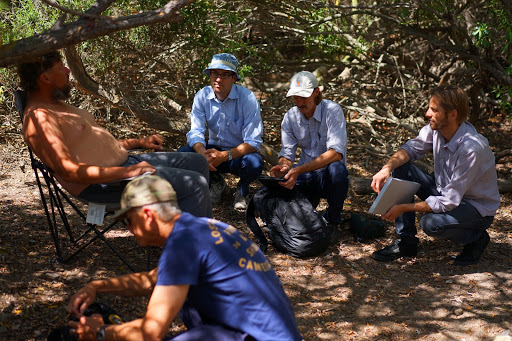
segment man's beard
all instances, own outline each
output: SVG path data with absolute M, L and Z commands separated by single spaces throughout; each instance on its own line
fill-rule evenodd
M 52 92 L 52 99 L 56 101 L 63 100 L 70 98 L 70 92 L 72 88 L 72 87 L 71 83 L 67 83 L 63 88 L 54 88 Z
M 440 121 L 439 120 L 434 122 L 434 124 L 430 123 L 432 129 L 435 130 L 439 131 L 448 126 L 448 121 L 447 116 Z

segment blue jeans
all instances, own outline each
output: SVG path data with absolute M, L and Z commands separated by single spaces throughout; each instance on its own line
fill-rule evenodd
M 215 173 L 228 173 L 236 175 L 240 177 L 239 185 L 241 194 L 244 197 L 249 194 L 249 184 L 256 180 L 261 173 L 263 168 L 263 158 L 257 153 L 250 153 L 239 158 L 224 162 L 217 166 L 217 172 L 211 171 L 210 176 L 211 180 L 215 177 Z M 178 149 L 178 152 L 195 152 L 193 148 L 188 145 L 186 145 Z M 224 150 L 217 146 L 208 144 L 205 149 L 211 149 Z
M 202 340 L 223 341 L 255 341 L 255 339 L 246 333 L 228 327 L 203 320 L 196 309 L 185 302 L 185 303 L 180 312 L 180 317 L 184 323 L 188 330 L 176 336 L 165 340 L 180 341 L 198 341 Z
M 427 213 L 422 216 L 420 220 L 420 227 L 428 236 L 441 237 L 450 240 L 456 243 L 465 245 L 473 242 L 480 238 L 485 230 L 490 226 L 494 218 L 493 216 L 482 217 L 475 207 L 463 199 L 459 206 L 448 212 L 434 213 Z M 422 185 L 416 194 L 421 200 L 425 200 L 428 196 L 438 196 L 441 194 L 437 191 L 434 176 L 420 169 L 410 161 L 393 171 L 392 175 L 396 178 L 418 182 Z M 417 243 L 415 220 L 415 212 L 407 212 L 395 219 L 397 235 L 406 243 Z
M 192 214 L 199 217 L 212 217 L 212 207 L 209 192 L 208 184 L 209 178 L 208 165 L 204 157 L 194 153 L 159 152 L 129 155 L 122 167 L 128 167 L 146 161 L 157 169 L 155 174 L 164 178 L 170 182 L 176 192 L 179 206 L 181 210 Z M 109 184 L 94 184 L 89 186 L 80 193 L 79 197 L 93 202 L 102 203 L 113 203 L 120 202 L 122 193 L 127 182 L 120 182 Z
M 310 200 L 315 207 L 318 202 L 319 198 L 323 198 L 327 199 L 328 207 L 323 216 L 330 222 L 338 224 L 342 222 L 341 213 L 343 209 L 344 201 L 347 196 L 349 183 L 348 178 L 348 172 L 344 162 L 338 161 L 330 164 L 324 168 L 301 174 L 297 178 L 296 188 L 305 194 Z

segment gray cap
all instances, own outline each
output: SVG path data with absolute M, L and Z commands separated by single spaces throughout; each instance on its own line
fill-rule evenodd
M 133 208 L 160 202 L 177 202 L 177 195 L 171 184 L 167 180 L 155 175 L 145 175 L 134 179 L 127 184 L 123 192 L 121 199 L 121 209 L 114 214 L 113 218 L 118 219 L 124 217 L 127 211 Z

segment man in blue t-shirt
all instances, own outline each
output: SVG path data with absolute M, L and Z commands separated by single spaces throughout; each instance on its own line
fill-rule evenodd
M 175 341 L 196 340 L 302 340 L 296 324 L 292 306 L 268 260 L 255 244 L 232 226 L 212 219 L 197 217 L 179 210 L 173 188 L 167 181 L 157 176 L 150 175 L 135 179 L 126 186 L 121 201 L 121 209 L 116 215 L 119 219 L 123 218 L 127 226 L 135 236 L 139 244 L 164 247 L 158 267 L 150 272 L 125 275 L 113 279 L 92 281 L 74 295 L 68 305 L 68 311 L 79 317 L 79 322 L 69 322 L 70 329 L 81 337 L 102 340 L 118 339 L 123 340 L 163 339 L 178 312 L 188 331 L 170 339 Z M 104 325 L 101 318 L 83 316 L 84 311 L 95 299 L 97 293 L 108 293 L 126 296 L 151 295 L 144 318 L 117 325 Z

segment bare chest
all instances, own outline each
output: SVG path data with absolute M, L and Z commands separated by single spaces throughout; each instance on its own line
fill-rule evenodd
M 93 132 L 93 127 L 89 121 L 81 116 L 76 114 L 59 114 L 57 119 L 59 123 L 61 132 L 63 136 L 64 143 L 70 147 L 79 143 L 87 139 Z

